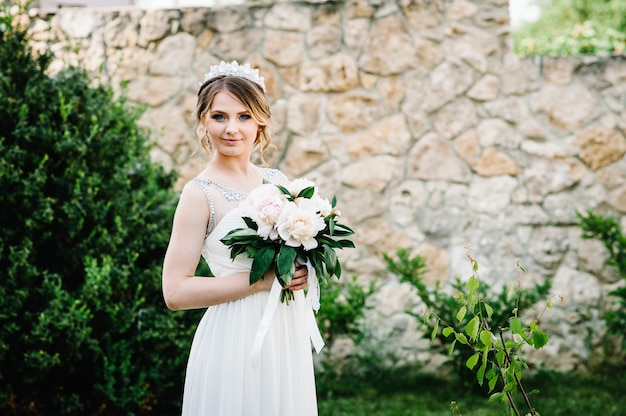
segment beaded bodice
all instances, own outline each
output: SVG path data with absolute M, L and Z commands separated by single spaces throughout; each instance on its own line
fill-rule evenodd
M 234 190 L 220 183 L 205 177 L 197 177 L 192 180 L 192 182 L 200 182 L 206 185 L 212 186 L 218 189 L 222 194 L 225 199 L 230 202 L 243 200 L 248 197 L 248 193 Z

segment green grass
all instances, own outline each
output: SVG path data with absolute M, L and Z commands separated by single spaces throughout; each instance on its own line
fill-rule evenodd
M 502 416 L 511 414 L 509 408 L 503 404 L 488 402 L 487 396 L 472 389 L 460 387 L 456 382 L 431 376 L 421 375 L 402 380 L 395 379 L 346 380 L 342 381 L 342 392 L 336 391 L 333 394 L 320 385 L 319 416 L 449 416 L 453 415 L 474 416 Z M 587 376 L 570 373 L 543 372 L 524 378 L 524 385 L 528 390 L 539 389 L 538 393 L 530 396 L 531 403 L 542 416 L 626 416 L 626 371 L 622 370 L 615 374 L 604 376 Z M 516 400 L 520 414 L 524 415 L 529 411 L 523 406 L 521 395 L 517 395 Z M 455 402 L 461 412 L 453 412 L 450 402 Z

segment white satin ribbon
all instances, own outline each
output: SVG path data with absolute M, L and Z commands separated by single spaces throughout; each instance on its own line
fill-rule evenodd
M 309 289 L 305 299 L 305 324 L 312 343 L 315 349 L 318 354 L 325 345 L 315 319 L 314 311 L 318 311 L 320 307 L 320 293 L 319 282 L 317 278 L 315 270 L 311 263 L 307 260 L 306 264 L 308 273 Z M 253 342 L 251 357 L 253 368 L 257 368 L 259 364 L 259 360 L 262 347 L 265 336 L 269 328 L 280 299 L 282 288 L 278 279 L 276 278 L 273 283 L 263 315 Z

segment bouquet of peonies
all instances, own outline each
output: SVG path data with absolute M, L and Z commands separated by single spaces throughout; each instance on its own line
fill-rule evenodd
M 247 228 L 238 228 L 229 232 L 221 241 L 231 248 L 231 260 L 242 253 L 253 259 L 250 277 L 250 285 L 259 280 L 269 268 L 273 267 L 279 281 L 283 287 L 289 285 L 295 272 L 295 261 L 311 266 L 320 280 L 325 281 L 334 275 L 339 278 L 341 274 L 341 267 L 334 249 L 354 248 L 354 243 L 345 238 L 355 233 L 350 228 L 336 221 L 340 213 L 336 206 L 336 197 L 331 202 L 318 196 L 314 183 L 301 177 L 285 185 L 265 183 L 253 190 L 241 204 L 243 215 Z M 293 299 L 294 293 L 288 290 L 283 290 L 281 296 L 283 302 Z

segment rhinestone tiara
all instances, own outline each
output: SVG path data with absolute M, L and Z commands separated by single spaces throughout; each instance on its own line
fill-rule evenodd
M 205 73 L 204 80 L 200 85 L 202 85 L 208 80 L 218 76 L 238 76 L 249 80 L 260 86 L 265 93 L 266 90 L 264 81 L 264 77 L 260 76 L 258 70 L 251 67 L 249 63 L 241 65 L 235 60 L 229 63 L 221 61 L 219 65 L 210 66 L 210 72 Z

